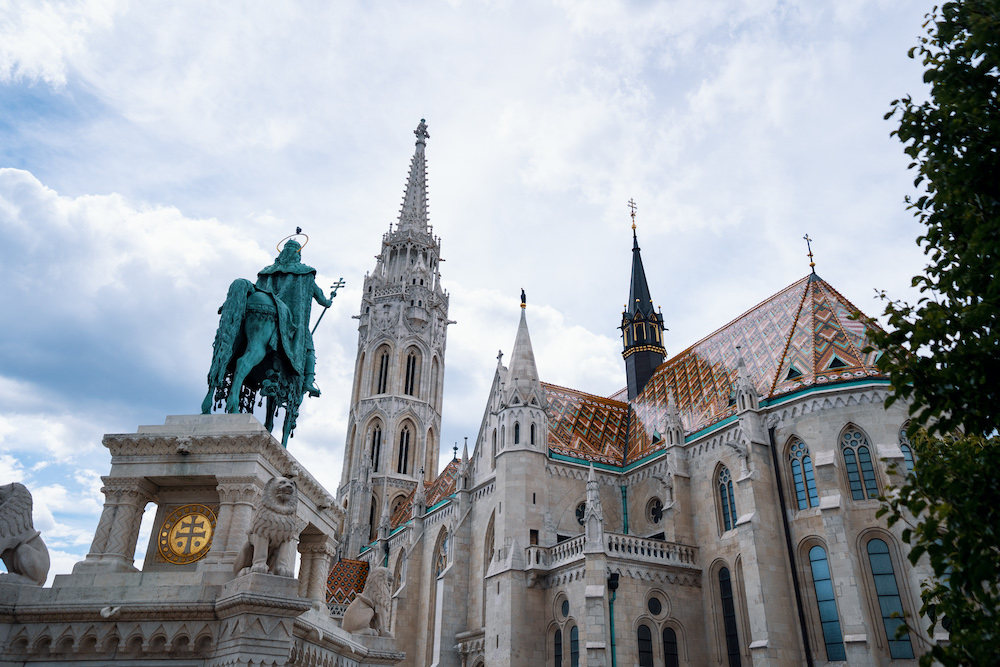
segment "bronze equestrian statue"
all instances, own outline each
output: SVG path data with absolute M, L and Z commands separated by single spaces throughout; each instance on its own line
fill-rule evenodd
M 304 395 L 319 396 L 320 392 L 315 383 L 315 352 L 309 327 L 312 300 L 329 309 L 340 281 L 327 299 L 315 281 L 315 269 L 301 262 L 301 245 L 292 238 L 285 243 L 274 263 L 259 272 L 256 284 L 244 279 L 236 279 L 231 285 L 225 302 L 219 310 L 221 316 L 213 347 L 212 365 L 208 374 L 208 392 L 202 404 L 202 414 L 224 406 L 227 413 L 253 413 L 254 402 L 266 401 L 265 427 L 271 431 L 278 407 L 285 410 L 282 441 L 284 447 L 295 428 L 299 407 Z

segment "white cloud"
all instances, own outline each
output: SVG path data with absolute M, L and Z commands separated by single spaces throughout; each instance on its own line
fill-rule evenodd
M 56 86 L 64 86 L 69 63 L 86 50 L 88 39 L 95 30 L 110 27 L 115 13 L 125 3 L 114 0 L 78 0 L 70 2 L 37 2 L 30 0 L 1 0 L 0 8 L 0 82 L 23 80 L 40 81 Z

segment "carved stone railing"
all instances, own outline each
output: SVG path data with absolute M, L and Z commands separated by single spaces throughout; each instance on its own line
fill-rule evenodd
M 698 548 L 692 546 L 621 534 L 606 533 L 604 540 L 604 551 L 607 556 L 613 558 L 648 563 L 689 567 L 697 567 Z M 585 537 L 581 535 L 550 547 L 530 546 L 525 549 L 526 560 L 529 569 L 552 569 L 584 558 Z
M 653 563 L 696 566 L 698 551 L 697 547 L 634 536 L 610 533 L 605 533 L 605 553 L 611 557 Z

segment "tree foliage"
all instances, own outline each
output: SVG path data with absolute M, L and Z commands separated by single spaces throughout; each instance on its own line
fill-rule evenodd
M 910 400 L 912 442 L 918 458 L 913 471 L 900 488 L 887 492 L 889 523 L 906 522 L 903 539 L 911 545 L 910 562 L 928 563 L 934 575 L 922 585 L 922 615 L 929 619 L 932 637 L 941 626 L 950 631 L 950 641 L 921 656 L 921 665 L 1000 665 L 1000 545 L 997 532 L 1000 527 L 1000 339 L 1000 105 L 1000 0 L 953 0 L 935 8 L 925 24 L 926 34 L 909 53 L 925 65 L 924 81 L 931 87 L 928 101 L 917 103 L 910 96 L 894 102 L 886 118 L 899 118 L 899 129 L 893 132 L 904 144 L 922 194 L 906 201 L 926 230 L 918 239 L 930 261 L 923 274 L 912 279 L 922 296 L 915 305 L 888 301 L 885 313 L 891 327 L 875 335 L 875 345 L 884 352 L 877 363 L 890 377 L 895 393 L 886 406 L 900 398 Z
M 921 658 L 921 664 L 930 666 L 934 659 L 944 665 L 997 665 L 1000 661 L 1000 576 L 1000 472 L 1000 439 L 973 435 L 946 435 L 935 438 L 922 431 L 910 438 L 915 454 L 914 471 L 897 491 L 888 496 L 888 507 L 880 510 L 881 515 L 889 512 L 889 524 L 906 523 L 901 537 L 913 547 L 907 557 L 915 566 L 925 554 L 935 577 L 923 583 L 921 614 L 932 622 L 932 636 L 936 626 L 943 625 L 950 633 L 949 646 L 935 646 Z
M 899 117 L 900 125 L 894 133 L 903 143 L 917 173 L 914 184 L 925 191 L 915 199 L 907 198 L 910 207 L 927 230 L 918 239 L 930 261 L 924 274 L 914 277 L 912 283 L 923 295 L 916 305 L 890 301 L 885 312 L 891 328 L 875 341 L 883 353 L 878 364 L 890 375 L 897 398 L 911 399 L 915 423 L 943 433 L 962 425 L 968 432 L 986 434 L 996 427 L 1000 413 L 1000 261 L 1000 78 L 1000 0 L 966 0 L 946 3 L 927 18 L 927 33 L 909 55 L 923 60 L 925 82 L 930 84 L 930 99 L 918 104 L 908 97 L 895 101 L 886 117 Z

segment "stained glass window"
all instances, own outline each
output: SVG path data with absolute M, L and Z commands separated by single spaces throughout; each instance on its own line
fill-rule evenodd
M 741 667 L 741 660 L 733 594 L 730 574 L 728 568 L 722 568 L 719 572 L 719 578 L 723 617 L 723 624 L 725 633 L 729 667 Z
M 870 445 L 865 435 L 857 427 L 850 426 L 843 434 L 841 440 L 841 447 L 853 500 L 862 500 L 866 498 L 874 499 L 878 497 L 879 492 L 870 449 Z
M 800 440 L 795 439 L 790 447 L 788 456 L 790 463 L 795 490 L 798 509 L 804 509 L 818 506 L 818 496 L 812 462 L 808 446 Z
M 718 477 L 718 484 L 721 502 L 723 525 L 725 531 L 731 530 L 735 525 L 737 516 L 733 490 L 733 485 L 729 469 L 724 467 L 720 471 Z
M 846 659 L 833 585 L 826 552 L 821 546 L 813 546 L 808 553 L 820 617 L 823 636 L 827 654 L 827 660 L 832 661 Z
M 890 651 L 890 656 L 895 659 L 904 658 L 913 658 L 914 654 L 908 633 L 904 633 L 898 640 L 896 636 L 897 629 L 904 624 L 904 614 L 890 553 L 886 542 L 880 539 L 872 539 L 866 544 L 881 615 Z

